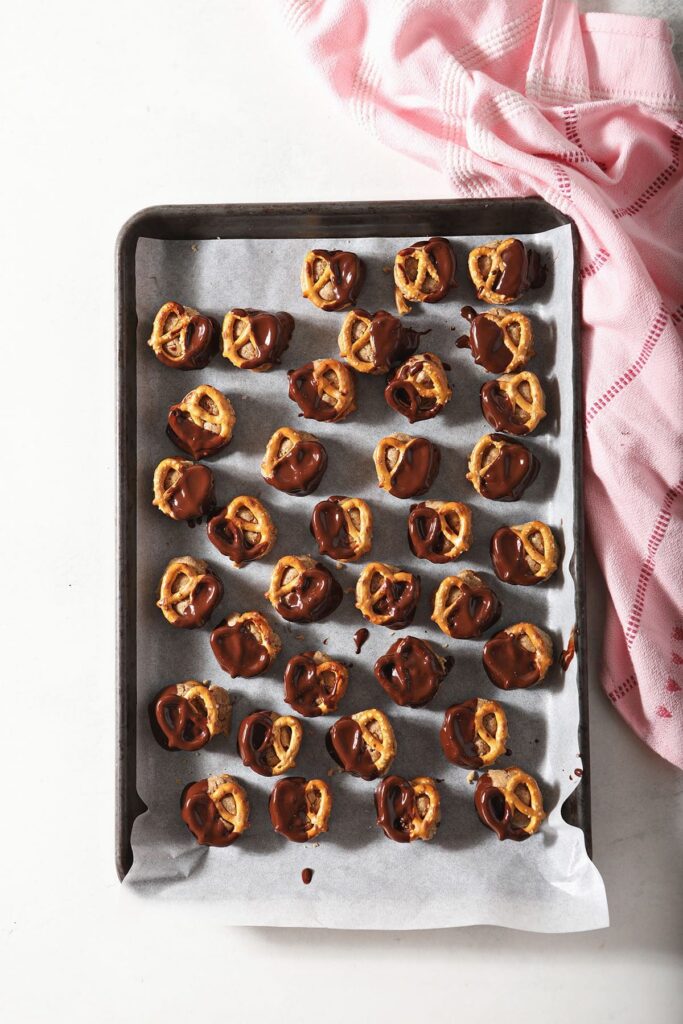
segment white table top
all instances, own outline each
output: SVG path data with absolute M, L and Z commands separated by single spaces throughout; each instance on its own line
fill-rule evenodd
M 3 609 L 2 677 L 13 713 L 2 732 L 6 848 L 0 854 L 0 1014 L 9 1022 L 176 1022 L 205 1011 L 242 1022 L 254 1015 L 287 1024 L 318 1016 L 329 1024 L 348 1019 L 449 1021 L 508 992 L 508 1018 L 535 1022 L 672 1020 L 680 986 L 681 940 L 680 807 L 683 777 L 636 741 L 608 704 L 596 681 L 600 588 L 594 573 L 590 609 L 592 648 L 591 713 L 595 858 L 606 882 L 613 923 L 609 930 L 578 936 L 538 936 L 480 928 L 428 933 L 354 933 L 226 928 L 210 905 L 197 909 L 142 901 L 118 886 L 113 861 L 114 644 L 114 415 L 113 248 L 116 231 L 130 213 L 156 203 L 421 198 L 446 195 L 441 178 L 378 145 L 338 111 L 284 33 L 266 19 L 266 8 L 247 0 L 152 0 L 101 5 L 74 0 L 53 4 L 24 0 L 5 12 L 2 103 L 5 145 L 1 282 L 10 316 L 3 344 L 5 446 L 2 509 L 5 579 L 13 590 Z

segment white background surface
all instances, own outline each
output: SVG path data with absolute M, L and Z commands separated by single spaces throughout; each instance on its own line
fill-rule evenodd
M 5 312 L 2 351 L 4 455 L 0 504 L 3 542 L 2 680 L 6 696 L 2 742 L 4 843 L 0 856 L 0 1014 L 9 1022 L 175 1022 L 206 1013 L 240 1021 L 256 1016 L 283 1024 L 307 1020 L 450 1021 L 469 1013 L 535 1022 L 680 1020 L 681 976 L 681 775 L 642 747 L 610 708 L 595 679 L 601 598 L 597 581 L 591 589 L 590 614 L 594 655 L 591 712 L 595 857 L 607 885 L 613 924 L 606 932 L 550 938 L 486 929 L 424 933 L 334 933 L 226 928 L 210 907 L 156 905 L 121 891 L 113 869 L 114 590 L 114 431 L 113 245 L 118 226 L 135 209 L 154 203 L 419 198 L 445 194 L 440 178 L 379 147 L 339 112 L 260 0 L 121 0 L 116 4 L 23 0 L 4 12 L 1 80 L 3 209 L 0 278 Z

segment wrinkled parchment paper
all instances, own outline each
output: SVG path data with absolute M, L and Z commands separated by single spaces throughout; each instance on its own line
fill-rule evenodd
M 299 419 L 297 406 L 288 399 L 286 371 L 316 357 L 338 356 L 337 337 L 344 314 L 319 311 L 300 295 L 298 270 L 309 247 L 353 249 L 367 261 L 367 277 L 358 304 L 370 310 L 394 308 L 391 268 L 395 252 L 414 238 L 169 241 L 142 239 L 137 248 L 138 378 L 138 540 L 137 589 L 138 615 L 138 789 L 149 810 L 134 822 L 134 863 L 126 883 L 155 896 L 217 901 L 225 923 L 356 928 L 428 928 L 487 923 L 554 933 L 606 926 L 607 908 L 602 879 L 585 852 L 583 832 L 563 821 L 559 807 L 577 784 L 579 707 L 575 658 L 566 675 L 555 665 L 544 683 L 528 691 L 502 693 L 489 682 L 481 664 L 482 641 L 449 641 L 429 620 L 430 596 L 442 577 L 469 567 L 493 584 L 504 605 L 498 629 L 526 618 L 549 630 L 559 654 L 574 622 L 575 587 L 569 569 L 573 548 L 572 242 L 569 226 L 522 239 L 537 245 L 550 269 L 547 284 L 513 306 L 533 316 L 537 354 L 531 365 L 545 386 L 549 414 L 536 434 L 524 441 L 540 456 L 542 471 L 521 502 L 493 503 L 478 496 L 465 478 L 468 453 L 488 427 L 480 412 L 478 392 L 487 375 L 453 342 L 468 326 L 459 316 L 461 305 L 477 302 L 466 269 L 467 252 L 485 238 L 452 238 L 458 261 L 458 287 L 445 302 L 415 307 L 409 321 L 417 328 L 432 328 L 420 346 L 451 364 L 452 401 L 437 418 L 411 426 L 383 402 L 383 378 L 357 375 L 358 411 L 341 425 Z M 329 832 L 313 844 L 292 844 L 272 831 L 266 804 L 274 782 L 244 768 L 234 748 L 237 725 L 256 707 L 290 713 L 283 699 L 282 675 L 287 659 L 298 651 L 320 649 L 350 664 L 350 684 L 339 713 L 352 713 L 375 705 L 390 715 L 399 750 L 391 771 L 406 777 L 427 774 L 441 780 L 442 822 L 434 841 L 395 845 L 375 824 L 373 784 L 342 774 L 331 775 L 334 803 Z M 376 517 L 372 558 L 410 568 L 422 577 L 423 595 L 413 627 L 398 633 L 376 626 L 360 655 L 356 656 L 352 634 L 364 623 L 349 592 L 332 620 L 303 627 L 281 622 L 264 597 L 273 565 L 282 554 L 317 553 L 308 527 L 313 504 L 332 493 L 367 498 Z M 202 381 L 223 390 L 234 404 L 237 420 L 232 444 L 209 462 L 216 477 L 217 500 L 223 504 L 242 492 L 264 499 L 279 529 L 277 545 L 267 558 L 238 571 L 209 544 L 205 530 L 169 520 L 152 507 L 152 476 L 159 459 L 177 453 L 165 434 L 167 408 Z M 501 842 L 478 822 L 466 770 L 447 764 L 437 738 L 445 707 L 477 695 L 499 699 L 508 713 L 511 755 L 501 765 L 518 764 L 539 779 L 549 817 L 540 834 L 523 843 Z M 146 344 L 156 310 L 171 298 L 219 318 L 233 305 L 292 312 L 297 326 L 281 367 L 263 375 L 239 370 L 218 356 L 205 371 L 178 372 L 160 365 Z M 214 625 L 231 612 L 264 611 L 283 641 L 282 651 L 265 678 L 229 680 L 216 663 L 209 645 L 209 630 L 173 630 L 154 606 L 159 578 L 170 557 L 189 554 L 207 559 L 225 583 L 225 596 L 212 621 Z M 393 430 L 425 435 L 441 445 L 441 471 L 427 497 L 467 501 L 473 511 L 474 545 L 453 569 L 414 559 L 406 541 L 406 521 L 410 504 L 379 491 L 371 456 L 377 440 Z M 165 753 L 151 737 L 147 703 L 162 686 L 191 677 L 226 685 L 235 700 L 232 735 L 196 753 Z M 179 817 L 178 796 L 186 783 L 220 771 L 232 773 L 246 786 L 252 806 L 252 828 L 229 849 L 198 847 Z M 455 665 L 431 705 L 418 710 L 395 707 L 372 676 L 375 659 L 408 631 L 455 656 Z M 562 566 L 549 583 L 533 588 L 510 587 L 494 579 L 488 554 L 489 537 L 499 525 L 538 518 L 551 523 L 563 546 Z M 327 446 L 330 466 L 316 494 L 292 498 L 265 485 L 258 469 L 269 436 L 281 424 L 314 432 Z M 326 778 L 333 765 L 323 739 L 333 718 L 304 719 L 304 741 L 295 774 Z M 360 568 L 330 566 L 346 590 L 354 587 Z M 302 868 L 314 869 L 312 884 L 302 885 Z

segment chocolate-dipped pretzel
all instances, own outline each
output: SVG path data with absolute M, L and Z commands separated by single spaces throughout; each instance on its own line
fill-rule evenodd
M 497 241 L 477 247 L 470 252 L 468 259 L 469 272 L 479 299 L 492 304 L 507 304 L 516 300 L 530 288 L 541 287 L 545 280 L 545 270 L 541 265 L 539 256 L 534 250 L 526 249 L 521 241 L 512 237 L 501 241 Z
M 332 806 L 332 794 L 327 783 L 319 779 L 306 780 L 302 777 L 290 777 L 279 780 L 273 787 L 269 800 L 269 813 L 274 830 L 289 840 L 295 842 L 305 842 L 313 840 L 328 830 L 328 824 Z
M 420 577 L 397 567 L 378 562 L 370 562 L 363 568 L 356 585 L 356 606 L 369 622 L 396 630 L 406 628 L 413 620 L 419 599 L 421 590 Z
M 396 842 L 405 843 L 418 839 L 428 841 L 434 837 L 440 821 L 440 798 L 434 779 L 427 777 L 418 777 L 409 781 L 397 775 L 391 775 L 382 780 L 375 791 L 375 804 L 377 815 L 377 824 L 381 827 L 388 838 Z
M 433 699 L 437 692 L 441 683 L 453 665 L 453 658 L 442 658 L 428 642 L 412 636 L 407 636 L 397 640 L 375 663 L 374 674 L 377 680 L 392 700 L 400 706 L 421 707 Z
M 189 680 L 164 687 L 153 699 L 149 707 L 150 720 L 154 736 L 163 748 L 170 751 L 195 751 L 201 749 L 214 737 L 229 734 L 231 722 L 231 704 L 228 692 L 219 686 Z
M 493 684 L 502 690 L 524 689 L 534 685 L 544 679 L 552 663 L 553 653 L 552 640 L 546 632 L 528 622 L 522 622 L 510 626 L 491 637 L 484 646 L 482 656 L 484 669 Z
M 502 376 L 495 380 L 484 383 L 480 391 L 480 402 L 483 416 L 496 431 L 501 431 L 519 436 L 530 434 L 545 416 L 545 396 L 538 377 L 530 371 L 525 371 L 515 374 Z
M 373 453 L 373 459 L 380 488 L 399 498 L 417 497 L 426 492 L 436 479 L 440 464 L 440 451 L 437 445 L 423 437 L 397 433 L 381 439 Z
M 213 652 L 221 668 L 233 677 L 251 678 L 263 674 L 269 667 L 281 649 L 281 642 L 264 616 L 254 610 L 239 614 L 232 614 L 211 632 L 210 641 Z
M 444 578 L 439 584 L 433 596 L 432 611 L 432 619 L 447 636 L 459 639 L 477 638 L 497 622 L 501 614 L 501 605 L 495 593 L 474 573 L 465 569 L 460 574 Z
M 348 683 L 348 669 L 340 662 L 329 658 L 320 651 L 309 651 L 295 655 L 288 661 L 284 675 L 284 700 L 298 713 L 305 717 L 316 717 L 336 711 L 339 704 L 346 691 Z
M 427 352 L 414 355 L 394 371 L 390 376 L 385 387 L 384 396 L 389 406 L 397 412 L 404 416 L 412 423 L 434 418 L 453 397 L 442 361 L 433 353 Z
M 460 336 L 455 343 L 458 348 L 469 348 L 476 363 L 488 371 L 494 373 L 510 372 L 524 366 L 535 355 L 532 325 L 528 317 L 518 312 L 499 310 L 488 310 L 479 314 L 470 306 L 464 306 L 461 311 L 461 316 L 470 322 L 469 335 Z
M 164 304 L 156 315 L 148 343 L 158 360 L 167 366 L 184 370 L 203 369 L 207 365 L 215 351 L 213 322 L 210 318 L 200 314 L 196 309 L 171 301 Z
M 244 764 L 258 774 L 266 777 L 277 776 L 294 767 L 303 737 L 303 728 L 298 720 L 290 716 L 278 716 L 275 712 L 264 710 L 257 710 L 245 717 L 240 724 L 237 741 L 238 752 Z
M 223 847 L 230 845 L 249 827 L 249 803 L 246 792 L 238 782 L 228 774 L 212 776 L 189 784 L 183 789 L 180 800 L 181 818 L 200 845 Z
M 280 427 L 271 437 L 267 445 L 265 455 L 261 465 L 261 472 L 266 483 L 285 493 L 297 496 L 303 496 L 312 493 L 319 485 L 327 467 L 327 454 L 324 445 L 311 434 L 297 431 L 287 427 Z
M 153 483 L 153 505 L 170 518 L 181 521 L 190 521 L 198 520 L 211 511 L 215 505 L 214 480 L 211 470 L 207 467 L 178 457 L 170 457 L 162 460 L 155 469 Z
M 501 705 L 494 701 L 475 698 L 450 706 L 446 711 L 440 733 L 440 741 L 443 752 L 448 761 L 461 767 L 474 769 L 493 764 L 500 757 L 505 754 L 508 735 L 507 718 Z
M 222 355 L 238 368 L 261 372 L 267 371 L 280 362 L 281 357 L 288 347 L 294 327 L 294 319 L 289 313 L 281 312 L 271 313 L 251 308 L 236 308 L 229 311 L 224 318 L 222 329 Z
M 387 716 L 377 709 L 369 709 L 350 716 L 344 716 L 336 721 L 326 735 L 326 745 L 331 757 L 341 766 L 344 771 L 368 781 L 381 777 L 389 768 L 396 754 L 396 741 L 392 727 Z
M 181 556 L 171 560 L 166 567 L 160 583 L 157 605 L 168 622 L 178 628 L 199 628 L 205 624 L 223 596 L 223 586 L 220 580 L 209 568 L 205 561 L 186 556 Z
M 322 422 L 340 422 L 356 409 L 355 396 L 355 385 L 352 373 L 346 365 L 337 360 L 325 358 L 311 361 L 288 373 L 289 383 L 289 396 L 299 407 L 304 417 Z
M 504 770 L 492 769 L 484 773 L 478 780 L 474 795 L 475 808 L 482 823 L 495 832 L 499 840 L 511 839 L 517 841 L 524 840 L 538 831 L 545 817 L 541 792 L 535 779 L 515 765 Z
M 191 391 L 178 403 L 170 407 L 168 415 L 167 434 L 177 447 L 198 459 L 204 458 L 215 454 L 227 445 L 231 440 L 236 417 L 231 403 L 225 395 L 209 385 L 200 385 Z
M 385 374 L 415 352 L 419 344 L 420 337 L 429 331 L 419 332 L 403 326 L 399 318 L 383 310 L 370 314 L 366 310 L 357 308 L 350 311 L 345 318 L 338 339 L 340 354 L 357 372 L 372 374 Z
M 320 552 L 338 561 L 354 561 L 371 550 L 373 533 L 373 518 L 371 510 L 365 501 L 354 497 L 332 496 L 320 502 L 314 507 L 311 519 L 310 528 Z
M 518 501 L 536 478 L 541 465 L 533 453 L 519 441 L 512 441 L 501 434 L 494 433 L 482 436 L 471 451 L 466 477 L 481 496 L 491 501 Z
M 305 624 L 319 621 L 333 613 L 339 605 L 343 597 L 342 588 L 326 567 L 307 556 L 283 556 L 276 564 L 273 570 L 269 589 L 265 595 L 279 615 L 288 621 Z
M 277 538 L 277 530 L 266 508 L 257 498 L 247 495 L 239 495 L 210 519 L 207 526 L 208 539 L 222 554 L 230 558 L 234 565 L 239 568 L 252 561 L 262 558 L 272 550 Z
M 428 240 L 417 242 L 399 251 L 395 257 L 394 266 L 395 298 L 398 312 L 402 315 L 411 311 L 411 303 L 421 302 L 432 303 L 442 300 L 455 284 L 456 260 L 453 250 L 448 240 L 442 237 L 433 237 Z
M 407 526 L 409 546 L 416 557 L 428 560 L 436 564 L 444 564 L 456 559 L 470 548 L 472 542 L 471 511 L 465 504 L 454 501 L 427 501 L 411 506 Z
M 353 304 L 357 298 L 363 283 L 365 270 L 363 261 L 354 253 L 336 250 L 315 249 L 308 252 L 304 259 L 301 272 L 301 287 L 303 296 L 322 310 L 331 311 L 341 310 Z
M 492 564 L 497 577 L 506 583 L 524 586 L 531 586 L 548 579 L 556 571 L 558 563 L 558 547 L 550 527 L 539 521 L 532 521 L 523 524 L 501 527 L 493 534 L 490 547 Z

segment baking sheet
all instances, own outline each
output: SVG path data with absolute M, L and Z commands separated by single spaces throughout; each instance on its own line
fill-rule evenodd
M 504 605 L 499 627 L 527 618 L 550 631 L 559 654 L 574 622 L 575 586 L 569 570 L 573 549 L 572 238 L 570 226 L 520 238 L 537 246 L 551 268 L 546 286 L 514 305 L 534 317 L 538 354 L 530 366 L 543 380 L 550 412 L 538 433 L 525 441 L 542 460 L 542 472 L 520 503 L 486 503 L 465 480 L 467 455 L 478 438 L 489 429 L 479 410 L 478 389 L 486 376 L 454 342 L 466 326 L 458 311 L 475 296 L 466 271 L 466 252 L 485 238 L 451 238 L 459 262 L 458 289 L 440 305 L 415 307 L 410 323 L 433 330 L 420 345 L 450 363 L 453 400 L 436 419 L 411 426 L 388 408 L 382 397 L 382 379 L 357 376 L 358 412 L 340 425 L 298 419 L 298 408 L 288 399 L 286 370 L 313 358 L 338 354 L 336 339 L 344 314 L 320 312 L 300 296 L 298 277 L 302 256 L 311 247 L 350 248 L 366 259 L 367 277 L 358 305 L 393 309 L 392 255 L 415 238 L 340 238 L 174 241 L 139 239 L 136 256 L 138 333 L 137 372 L 138 500 L 137 519 L 138 680 L 137 791 L 150 809 L 135 821 L 132 838 L 134 862 L 125 882 L 143 891 L 169 897 L 219 900 L 225 923 L 371 928 L 415 928 L 487 923 L 539 930 L 566 931 L 605 926 L 608 917 L 602 880 L 586 853 L 582 831 L 564 822 L 559 808 L 577 783 L 579 706 L 575 659 L 565 675 L 555 666 L 541 687 L 503 694 L 490 684 L 481 664 L 482 641 L 449 641 L 429 620 L 429 597 L 443 575 L 469 567 L 492 581 Z M 331 776 L 334 804 L 329 833 L 313 844 L 291 844 L 272 831 L 266 802 L 273 783 L 245 769 L 235 751 L 236 725 L 257 706 L 288 713 L 282 698 L 282 673 L 287 659 L 297 651 L 320 648 L 350 664 L 350 684 L 339 713 L 377 706 L 391 716 L 399 750 L 391 770 L 408 777 L 425 773 L 441 779 L 442 823 L 433 842 L 402 845 L 389 842 L 375 825 L 372 784 L 339 773 Z M 376 519 L 372 558 L 408 567 L 422 576 L 423 596 L 413 627 L 397 633 L 375 626 L 360 656 L 354 655 L 353 632 L 364 623 L 350 592 L 331 621 L 302 627 L 281 622 L 263 597 L 274 562 L 285 553 L 316 553 L 308 525 L 313 504 L 332 493 L 355 494 L 369 501 Z M 205 531 L 166 519 L 151 504 L 152 471 L 160 459 L 176 452 L 164 433 L 167 407 L 201 381 L 217 386 L 231 398 L 238 418 L 231 446 L 210 462 L 221 504 L 240 493 L 254 493 L 270 507 L 279 530 L 277 546 L 266 559 L 238 571 L 209 544 Z M 498 698 L 508 711 L 511 758 L 538 778 L 550 817 L 539 835 L 524 843 L 500 843 L 477 820 L 466 771 L 446 763 L 437 739 L 445 707 L 476 695 Z M 289 310 L 297 325 L 281 367 L 262 375 L 244 372 L 218 357 L 203 371 L 179 373 L 159 365 L 145 344 L 156 309 L 171 297 L 221 319 L 231 305 Z M 251 608 L 265 612 L 284 642 L 282 653 L 263 679 L 233 681 L 219 669 L 208 644 L 209 630 L 172 630 L 154 606 L 155 588 L 169 558 L 186 553 L 207 559 L 225 582 L 225 596 L 212 622 Z M 413 558 L 404 531 L 409 505 L 378 490 L 371 453 L 379 437 L 397 430 L 422 434 L 440 443 L 442 470 L 427 497 L 467 501 L 473 511 L 474 544 L 453 570 Z M 196 753 L 165 753 L 152 738 L 145 708 L 161 686 L 187 678 L 210 679 L 227 687 L 235 699 L 232 736 Z M 236 775 L 246 787 L 252 804 L 252 828 L 228 850 L 199 848 L 180 821 L 177 798 L 186 782 L 224 771 Z M 454 655 L 456 664 L 433 702 L 424 709 L 397 708 L 371 674 L 375 659 L 407 631 Z M 492 578 L 487 542 L 498 525 L 540 518 L 552 525 L 562 544 L 562 565 L 551 581 L 537 588 L 511 588 Z M 330 467 L 316 495 L 292 498 L 265 485 L 258 469 L 267 440 L 276 427 L 289 424 L 316 434 L 327 446 Z M 304 741 L 295 774 L 326 777 L 332 765 L 323 737 L 334 717 L 304 720 Z M 353 589 L 360 567 L 331 568 L 346 590 Z M 304 887 L 300 875 L 304 866 L 315 870 L 312 884 Z

